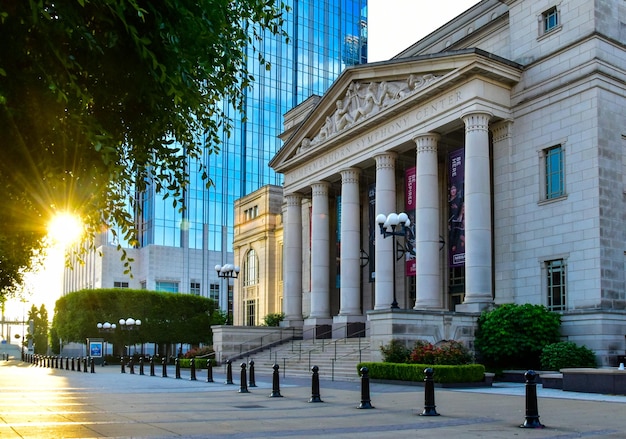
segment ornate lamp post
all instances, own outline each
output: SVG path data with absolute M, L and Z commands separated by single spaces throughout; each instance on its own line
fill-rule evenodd
M 107 321 L 103 323 L 97 323 L 97 328 L 100 333 L 105 334 L 114 332 L 116 328 L 117 327 L 115 323 L 112 324 Z M 107 353 L 107 342 L 105 337 L 103 335 L 104 343 L 105 341 L 105 346 L 102 364 L 103 367 L 105 365 L 105 361 L 104 358 L 106 357 Z
M 120 319 L 118 323 L 119 323 L 121 329 L 123 330 L 130 331 L 138 329 L 141 325 L 142 324 L 141 320 L 132 318 L 133 317 L 130 317 L 126 319 Z M 128 354 L 130 357 L 130 338 L 129 336 Z
M 391 236 L 393 239 L 393 248 L 394 260 L 392 265 L 393 269 L 393 301 L 391 304 L 391 309 L 395 309 L 399 308 L 396 298 L 396 263 L 395 256 L 397 249 L 396 236 L 402 236 L 406 237 L 411 222 L 406 213 L 403 212 L 399 214 L 393 212 L 386 216 L 382 213 L 376 216 L 376 221 L 380 228 L 380 232 L 384 238 Z
M 215 269 L 219 278 L 223 278 L 227 279 L 226 305 L 228 322 L 226 323 L 232 323 L 231 318 L 231 310 L 229 294 L 229 287 L 230 283 L 228 279 L 233 278 L 238 278 L 240 271 L 240 267 L 232 264 L 225 264 L 221 266 L 219 265 L 215 265 Z

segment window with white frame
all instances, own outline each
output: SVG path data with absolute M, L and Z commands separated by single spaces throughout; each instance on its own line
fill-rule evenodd
M 129 288 L 129 284 L 128 282 L 116 281 L 114 283 L 114 288 Z
M 256 324 L 256 300 L 247 300 L 246 303 L 246 325 L 249 326 L 255 326 Z
M 209 298 L 217 302 L 219 302 L 219 289 L 220 285 L 215 283 L 211 283 L 209 287 Z
M 156 288 L 155 286 L 156 291 L 177 293 L 179 290 L 179 286 L 178 282 L 164 281 L 156 281 Z
M 542 13 L 541 18 L 541 30 L 540 34 L 543 35 L 553 31 L 561 26 L 560 17 L 558 8 L 555 6 L 547 10 Z
M 561 311 L 566 310 L 566 265 L 564 259 L 546 260 L 545 265 L 547 292 L 547 308 L 552 311 Z
M 190 285 L 190 293 L 194 295 L 200 295 L 201 293 L 201 284 L 198 282 L 191 282 Z
M 246 254 L 244 264 L 244 268 L 243 285 L 246 286 L 256 285 L 258 282 L 259 273 L 258 275 L 258 261 L 256 255 L 255 249 L 250 249 Z
M 565 163 L 564 165 L 565 151 L 562 144 L 552 146 L 541 151 L 540 159 L 541 163 L 540 168 L 540 174 L 542 182 L 542 186 L 541 200 L 552 200 L 565 196 Z

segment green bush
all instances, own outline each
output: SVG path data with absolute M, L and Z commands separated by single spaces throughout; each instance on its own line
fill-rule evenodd
M 558 342 L 560 337 L 560 315 L 550 311 L 545 306 L 526 304 L 522 305 L 512 304 L 506 304 L 489 311 L 483 312 L 478 319 L 478 327 L 475 336 L 475 346 L 480 356 L 477 360 L 491 368 L 511 368 L 536 369 L 540 367 L 540 356 L 543 349 L 546 345 Z
M 409 360 L 409 356 L 411 352 L 405 345 L 402 341 L 396 340 L 391 340 L 388 344 L 384 346 L 380 346 L 381 354 L 382 352 L 384 362 L 395 363 L 407 363 Z
M 541 368 L 544 370 L 552 370 L 557 371 L 564 368 L 593 368 L 597 367 L 597 363 L 595 353 L 585 346 L 579 346 L 572 342 L 559 342 L 547 345 L 543 349 L 541 356 Z
M 206 369 L 207 367 L 207 363 L 208 359 L 204 358 L 196 358 L 195 361 L 195 367 L 197 370 L 202 369 Z M 191 359 L 184 358 L 180 358 L 182 359 L 179 359 L 179 364 L 181 368 L 190 368 L 191 366 L 190 361 L 191 363 Z M 213 365 L 215 365 L 215 361 L 211 360 Z
M 265 316 L 263 320 L 264 320 L 263 326 L 274 327 L 278 327 L 285 317 L 285 313 L 270 313 Z
M 434 345 L 422 340 L 415 341 L 414 347 L 409 356 L 408 363 L 413 363 L 435 365 L 460 365 L 473 363 L 473 357 L 470 351 L 460 342 L 453 340 L 445 340 Z
M 409 381 L 414 382 L 419 382 L 424 380 L 424 370 L 430 367 L 434 370 L 433 379 L 435 383 L 461 383 L 480 382 L 484 380 L 485 367 L 479 364 L 459 365 L 437 365 L 411 364 L 368 362 L 364 362 L 357 365 L 357 370 L 360 375 L 360 370 L 363 366 L 368 368 L 369 379 Z

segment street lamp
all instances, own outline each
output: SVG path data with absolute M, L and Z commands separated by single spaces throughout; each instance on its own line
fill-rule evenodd
M 376 221 L 380 228 L 380 232 L 384 238 L 391 236 L 393 239 L 393 254 L 394 258 L 392 266 L 393 270 L 393 301 L 391 305 L 391 309 L 395 309 L 399 308 L 396 298 L 396 265 L 395 254 L 397 250 L 396 236 L 402 236 L 406 237 L 411 222 L 406 213 L 403 212 L 399 214 L 393 212 L 386 216 L 382 213 L 376 216 Z
M 118 323 L 119 323 L 121 329 L 123 330 L 130 331 L 134 330 L 139 329 L 142 323 L 141 320 L 132 318 L 133 317 L 130 317 L 126 319 L 120 319 Z M 129 338 L 128 354 L 130 357 L 130 336 Z
M 232 264 L 225 264 L 221 266 L 219 265 L 215 265 L 215 269 L 219 278 L 223 278 L 227 279 L 234 278 L 238 278 L 240 271 L 240 267 Z M 228 321 L 227 324 L 231 324 L 230 318 L 231 310 L 230 300 L 229 281 L 228 282 L 226 292 L 226 303 L 227 317 Z
M 96 326 L 97 326 L 98 331 L 103 334 L 111 333 L 114 332 L 117 326 L 115 323 L 112 324 L 107 321 L 103 323 L 98 322 Z M 107 353 L 107 342 L 105 337 L 103 336 L 104 341 L 105 345 L 103 358 L 102 362 L 102 366 L 104 366 L 106 362 L 105 360 Z

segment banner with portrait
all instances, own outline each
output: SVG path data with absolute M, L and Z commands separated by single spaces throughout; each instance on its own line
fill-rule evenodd
M 416 202 L 416 167 L 411 167 L 405 171 L 405 211 L 410 219 L 411 223 L 407 232 L 404 250 L 405 258 L 405 270 L 406 276 L 416 276 L 415 237 L 415 224 Z
M 460 149 L 449 153 L 448 184 L 448 247 L 449 263 L 450 267 L 462 267 L 465 263 L 465 251 L 464 206 L 464 149 Z

